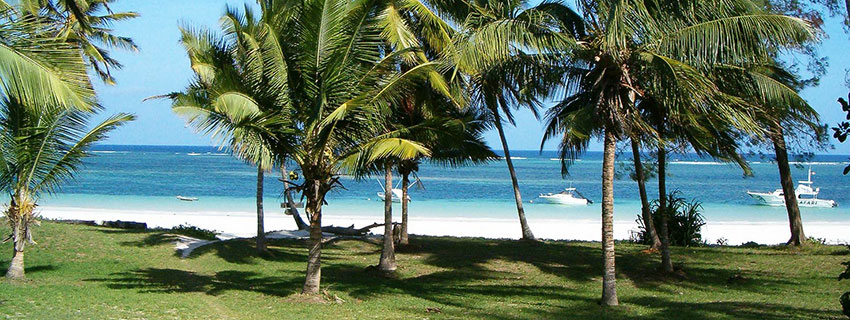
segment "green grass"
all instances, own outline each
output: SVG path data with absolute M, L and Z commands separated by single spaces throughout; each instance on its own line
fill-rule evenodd
M 559 242 L 532 243 L 496 240 L 414 237 L 411 246 L 398 254 L 398 278 L 390 279 L 365 271 L 365 267 L 378 263 L 379 246 L 361 241 L 342 241 L 324 247 L 323 285 L 331 302 L 320 303 L 297 294 L 303 281 L 306 251 L 302 241 L 272 241 L 268 257 L 256 257 L 251 241 L 230 241 L 203 247 L 184 260 L 176 255 L 165 231 L 132 231 L 46 222 L 35 230 L 39 244 L 27 247 L 27 282 L 0 281 L 0 318 L 25 319 L 319 319 L 458 319 L 462 318 L 517 319 L 675 318 L 686 319 L 842 318 L 837 299 L 850 285 L 836 280 L 842 261 L 850 260 L 845 247 L 817 246 L 803 250 L 778 247 L 752 248 L 677 248 L 673 259 L 683 268 L 684 274 L 673 278 L 660 277 L 656 271 L 658 255 L 640 253 L 646 246 L 618 243 L 617 255 L 619 307 L 603 308 L 597 304 L 601 289 L 601 252 L 599 243 Z M 3 270 L 8 266 L 9 256 L 0 259 Z M 11 252 L 10 244 L 3 244 L 0 252 Z M 735 274 L 743 276 L 744 280 L 728 281 Z M 429 308 L 439 308 L 441 312 L 425 312 Z

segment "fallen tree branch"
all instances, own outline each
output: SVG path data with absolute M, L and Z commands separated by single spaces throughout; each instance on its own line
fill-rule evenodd
M 360 228 L 356 228 L 352 225 L 348 227 L 344 227 L 330 226 L 322 227 L 322 233 L 331 233 L 336 235 L 351 236 L 364 236 L 369 233 L 371 229 L 383 226 L 386 224 L 373 223 L 373 224 Z M 397 225 L 400 223 L 393 223 L 393 225 Z

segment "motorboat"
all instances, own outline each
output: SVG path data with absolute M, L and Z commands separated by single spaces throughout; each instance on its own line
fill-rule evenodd
M 795 190 L 798 204 L 801 207 L 808 207 L 827 208 L 836 207 L 837 203 L 833 200 L 819 199 L 818 196 L 821 188 L 814 188 L 812 178 L 813 173 L 810 167 L 808 173 L 808 179 L 805 181 L 798 181 L 798 185 Z M 769 193 L 753 192 L 747 191 L 747 194 L 758 201 L 763 205 L 774 206 L 785 206 L 784 192 L 781 188 Z
M 402 190 L 400 189 L 394 188 L 390 190 L 392 195 L 391 201 L 397 203 L 401 202 L 400 199 L 402 199 Z M 378 199 L 381 201 L 385 201 L 385 192 L 377 192 Z M 408 193 L 407 197 L 407 201 L 410 203 L 411 199 Z
M 592 201 L 591 201 L 585 197 L 575 188 L 570 187 L 559 193 L 552 193 L 540 194 L 538 197 L 550 203 L 556 204 L 571 205 L 585 205 L 592 204 Z
M 189 202 L 193 201 L 197 201 L 198 199 L 199 198 L 189 197 L 185 197 L 181 195 L 179 195 L 175 197 L 178 198 L 176 199 L 183 201 L 189 201 Z

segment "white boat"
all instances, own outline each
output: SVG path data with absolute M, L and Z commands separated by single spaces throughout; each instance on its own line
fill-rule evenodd
M 573 205 L 587 205 L 593 203 L 585 197 L 574 188 L 570 187 L 559 193 L 552 193 L 540 194 L 539 198 L 543 199 L 548 202 L 556 204 Z
M 813 188 L 813 184 L 812 177 L 813 173 L 809 167 L 808 178 L 806 181 L 799 181 L 795 191 L 797 197 L 798 205 L 801 207 L 812 207 L 827 208 L 836 207 L 837 203 L 833 200 L 819 199 L 818 196 L 821 188 Z M 771 206 L 785 206 L 785 201 L 783 189 L 778 189 L 769 193 L 751 192 L 747 190 L 747 194 L 761 203 L 761 204 Z
M 402 197 L 402 191 L 401 189 L 393 188 L 392 191 L 392 197 L 391 201 L 396 203 L 401 202 L 400 200 Z M 377 192 L 378 199 L 382 201 L 385 201 L 385 192 Z M 411 199 L 408 193 L 407 197 L 407 201 L 410 203 Z
M 198 199 L 199 198 L 190 197 L 186 197 L 179 195 L 175 197 L 178 198 L 176 199 L 183 201 L 197 201 Z

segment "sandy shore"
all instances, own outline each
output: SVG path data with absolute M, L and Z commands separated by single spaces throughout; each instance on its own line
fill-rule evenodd
M 47 219 L 73 219 L 103 221 L 114 220 L 145 222 L 150 227 L 170 227 L 185 224 L 222 232 L 226 237 L 250 237 L 256 234 L 256 215 L 251 212 L 181 212 L 149 211 L 135 210 L 131 211 L 96 209 L 53 207 L 41 207 L 40 216 Z M 519 238 L 521 234 L 517 219 L 426 218 L 420 217 L 410 217 L 409 233 L 425 235 L 499 238 Z M 788 222 L 750 222 L 710 221 L 703 228 L 703 238 L 712 244 L 724 237 L 731 246 L 751 241 L 763 244 L 785 243 L 789 236 Z M 529 218 L 529 224 L 537 238 L 566 240 L 599 241 L 601 237 L 601 222 L 596 220 L 538 219 Z M 804 221 L 806 236 L 822 238 L 833 244 L 841 244 L 850 243 L 850 223 Z M 323 225 L 351 226 L 365 226 L 383 219 L 379 216 L 342 216 L 328 215 L 323 218 Z M 284 230 L 291 230 L 295 227 L 292 217 L 271 211 L 265 215 L 265 231 Z M 615 221 L 615 239 L 629 239 L 630 233 L 637 230 L 637 224 L 633 221 Z M 377 228 L 373 232 L 381 232 Z

